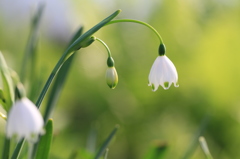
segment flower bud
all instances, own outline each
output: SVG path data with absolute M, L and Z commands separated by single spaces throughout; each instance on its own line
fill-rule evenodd
M 106 72 L 106 81 L 108 86 L 112 89 L 113 89 L 117 86 L 118 82 L 118 77 L 117 72 L 115 68 L 116 67 L 108 67 L 107 71 Z

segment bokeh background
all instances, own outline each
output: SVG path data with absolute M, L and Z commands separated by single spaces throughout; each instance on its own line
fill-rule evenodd
M 63 1 L 52 0 L 47 2 L 39 30 L 40 39 L 37 52 L 37 74 L 42 79 L 41 88 L 66 47 L 71 37 L 79 27 L 83 25 L 86 31 L 116 10 L 123 9 L 117 19 L 130 18 L 147 22 L 160 32 L 167 48 L 167 55 L 173 62 L 178 70 L 179 78 L 179 88 L 172 87 L 168 90 L 159 89 L 154 93 L 147 85 L 149 72 L 153 62 L 157 56 L 159 43 L 155 34 L 144 26 L 131 23 L 114 24 L 103 28 L 94 35 L 107 43 L 111 50 L 114 58 L 119 77 L 119 83 L 115 90 L 109 89 L 105 81 L 105 77 L 107 53 L 103 46 L 97 42 L 88 47 L 78 51 L 57 106 L 52 115 L 54 122 L 54 136 L 50 159 L 66 159 L 75 151 L 79 151 L 79 159 L 83 153 L 96 151 L 117 123 L 121 126 L 109 148 L 109 159 L 143 159 L 154 144 L 168 144 L 164 159 L 177 159 L 182 158 L 186 155 L 193 159 L 201 159 L 205 158 L 199 145 L 195 145 L 196 137 L 201 130 L 207 141 L 211 152 L 214 158 L 223 159 L 237 159 L 240 155 L 240 97 L 240 51 L 240 1 L 236 0 L 136 0 L 80 0 Z M 0 49 L 4 55 L 9 66 L 20 73 L 24 53 L 30 30 L 31 19 L 40 1 L 20 1 L 14 0 L 10 1 L 0 0 Z M 0 118 L 1 148 L 5 129 L 5 122 Z M 47 97 L 40 108 L 43 112 Z

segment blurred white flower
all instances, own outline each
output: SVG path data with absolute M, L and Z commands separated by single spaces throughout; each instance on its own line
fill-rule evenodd
M 163 56 L 158 56 L 153 65 L 150 72 L 149 77 L 149 86 L 151 86 L 153 91 L 156 91 L 160 84 L 164 89 L 168 89 L 171 85 L 173 82 L 175 87 L 178 87 L 177 80 L 178 82 L 178 76 L 177 71 L 174 65 L 171 61 L 166 55 L 161 55 Z
M 111 89 L 113 89 L 117 86 L 118 80 L 118 75 L 116 70 L 115 67 L 108 67 L 107 71 L 106 72 L 106 81 L 108 85 Z
M 43 130 L 44 122 L 42 117 L 39 111 L 35 105 L 27 98 L 26 97 L 19 100 L 14 104 L 10 110 L 7 120 L 7 122 L 6 133 L 8 138 L 15 137 L 19 140 L 23 138 L 26 138 L 26 140 L 33 143 L 37 141 L 38 139 L 38 135 L 43 134 Z

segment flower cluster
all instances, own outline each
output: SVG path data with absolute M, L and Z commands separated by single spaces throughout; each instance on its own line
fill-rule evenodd
M 100 39 L 96 38 L 92 35 L 102 27 L 106 25 L 121 22 L 132 22 L 144 25 L 148 27 L 156 33 L 159 38 L 160 42 L 159 51 L 159 55 L 152 66 L 148 79 L 149 83 L 149 86 L 151 86 L 153 91 L 156 91 L 160 84 L 164 89 L 168 89 L 173 83 L 175 87 L 178 87 L 178 76 L 177 71 L 174 65 L 170 59 L 165 55 L 165 47 L 162 41 L 161 37 L 155 29 L 149 25 L 144 22 L 136 20 L 126 19 L 111 21 L 121 11 L 119 10 L 114 13 L 102 21 L 84 34 L 80 36 L 82 30 L 79 31 L 71 44 L 64 53 L 54 68 L 41 93 L 38 101 L 36 105 L 29 100 L 24 94 L 23 87 L 19 79 L 12 76 L 0 51 L 0 75 L 3 85 L 3 90 L 0 84 L 0 103 L 8 114 L 7 116 L 6 135 L 8 139 L 16 137 L 17 141 L 25 139 L 32 145 L 38 141 L 39 136 L 43 134 L 44 121 L 42 116 L 38 108 L 46 93 L 54 77 L 58 72 L 65 62 L 73 53 L 81 48 L 87 47 L 95 41 L 99 41 L 104 45 L 108 52 L 107 66 L 108 66 L 106 73 L 106 82 L 109 87 L 113 89 L 117 86 L 118 82 L 118 76 L 117 72 L 115 68 L 115 64 L 111 54 L 110 50 L 106 44 Z M 47 110 L 51 112 L 53 106 L 49 106 Z M 31 152 L 30 153 L 30 157 L 32 157 Z M 9 146 L 11 144 L 5 144 Z M 8 156 L 7 152 L 5 156 Z M 2 114 L 1 116 L 5 118 Z M 34 149 L 29 149 L 32 151 Z

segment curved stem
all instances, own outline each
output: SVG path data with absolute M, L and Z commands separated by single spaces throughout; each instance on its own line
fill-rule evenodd
M 109 48 L 105 42 L 98 38 L 96 38 L 96 40 L 103 44 L 106 49 L 108 53 L 108 56 L 111 57 L 111 52 Z
M 105 26 L 108 25 L 116 23 L 124 22 L 128 22 L 137 23 L 145 26 L 152 30 L 157 36 L 160 42 L 160 44 L 163 44 L 163 41 L 160 35 L 155 28 L 154 28 L 150 25 L 142 21 L 131 19 L 122 19 L 118 20 L 113 20 L 107 23 Z

